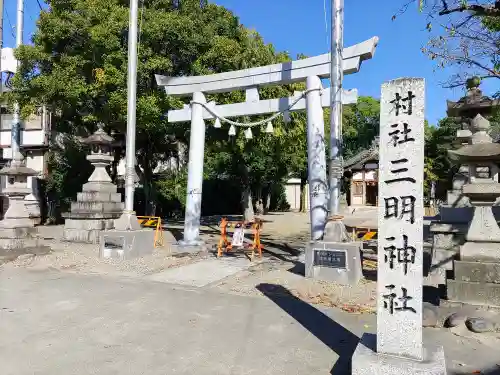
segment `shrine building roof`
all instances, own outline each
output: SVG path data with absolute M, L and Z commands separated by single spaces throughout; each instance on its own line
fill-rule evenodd
M 352 170 L 363 169 L 365 163 L 372 161 L 378 161 L 379 157 L 379 137 L 376 137 L 373 141 L 371 146 L 367 149 L 362 150 L 355 155 L 348 159 L 344 160 L 344 170 Z

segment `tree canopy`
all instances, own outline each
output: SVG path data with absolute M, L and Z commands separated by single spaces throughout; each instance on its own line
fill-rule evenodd
M 439 67 L 449 67 L 453 73 L 446 85 L 452 87 L 464 85 L 466 79 L 474 75 L 484 78 L 500 80 L 500 0 L 409 0 L 399 12 L 405 12 L 411 4 L 417 4 L 420 11 L 427 15 L 427 28 L 431 34 L 429 41 L 422 49 L 430 58 L 436 61 Z

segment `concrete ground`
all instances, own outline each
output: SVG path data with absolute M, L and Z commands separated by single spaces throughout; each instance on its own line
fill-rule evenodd
M 361 333 L 375 331 L 375 316 L 371 314 L 349 314 L 337 309 L 316 308 L 292 296 L 282 285 L 259 284 L 260 296 L 244 296 L 218 292 L 211 287 L 191 288 L 141 279 L 95 275 L 81 275 L 62 271 L 44 270 L 40 271 L 0 267 L 0 359 L 2 375 L 104 374 L 137 375 L 191 374 L 208 375 L 349 374 L 349 360 Z M 424 329 L 425 341 L 444 345 L 449 369 L 466 375 L 485 368 L 496 369 L 500 360 L 499 349 L 437 329 Z
M 52 253 L 45 255 L 27 255 L 0 265 L 0 374 L 149 374 L 349 374 L 349 360 L 361 333 L 375 331 L 377 317 L 372 313 L 375 306 L 376 285 L 367 268 L 367 279 L 353 287 L 306 279 L 298 256 L 309 236 L 308 215 L 295 212 L 265 215 L 262 238 L 266 250 L 264 259 L 251 262 L 242 255 L 217 260 L 211 256 L 175 256 L 169 246 L 182 232 L 181 223 L 167 223 L 164 248 L 157 248 L 151 256 L 122 262 L 99 259 L 97 245 L 60 243 L 61 227 L 40 227 L 39 231 L 45 245 L 51 246 Z M 444 345 L 449 369 L 454 373 L 469 374 L 489 368 L 488 375 L 500 375 L 500 335 L 474 334 L 462 329 L 425 328 L 425 340 Z M 202 235 L 207 244 L 215 244 L 218 239 L 217 217 L 203 220 Z M 365 220 L 366 213 L 358 213 L 358 220 Z

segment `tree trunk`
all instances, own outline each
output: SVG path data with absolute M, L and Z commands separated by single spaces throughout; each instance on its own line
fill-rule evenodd
M 254 221 L 255 216 L 254 213 L 252 201 L 252 196 L 251 189 L 249 185 L 246 185 L 242 193 L 242 198 L 243 216 L 245 221 L 250 221 L 250 222 Z
M 256 206 L 256 214 L 259 215 L 263 215 L 264 213 L 264 202 L 262 196 L 263 198 L 263 187 L 259 186 L 257 187 Z
M 300 206 L 299 211 L 302 212 L 306 212 L 306 189 L 307 179 L 303 178 L 301 178 L 300 189 Z
M 268 213 L 270 209 L 271 201 L 272 186 L 270 183 L 267 187 L 265 194 L 264 211 L 265 215 L 266 214 Z
M 143 176 L 142 180 L 144 195 L 144 214 L 147 216 L 155 216 L 156 210 L 156 196 L 153 183 L 153 169 L 149 159 L 146 159 L 143 166 Z

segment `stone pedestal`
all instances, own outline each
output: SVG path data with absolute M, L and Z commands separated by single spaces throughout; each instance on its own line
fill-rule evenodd
M 110 153 L 113 139 L 103 131 L 103 127 L 100 123 L 98 130 L 91 136 L 82 141 L 91 146 L 91 153 L 87 158 L 95 168 L 87 183 L 83 185 L 82 192 L 78 193 L 76 202 L 72 202 L 70 212 L 63 214 L 65 221 L 65 225 L 63 233 L 63 239 L 71 242 L 98 243 L 100 232 L 114 227 L 114 220 L 120 216 L 123 210 L 123 204 L 121 201 L 121 194 L 117 192 L 117 188 L 112 182 L 105 168 L 114 160 Z
M 352 360 L 352 375 L 445 375 L 447 372 L 443 347 L 423 347 L 423 360 L 415 360 L 399 357 L 380 354 L 376 353 L 376 335 L 370 334 L 364 334 L 353 355 Z

